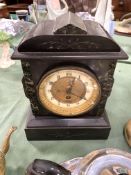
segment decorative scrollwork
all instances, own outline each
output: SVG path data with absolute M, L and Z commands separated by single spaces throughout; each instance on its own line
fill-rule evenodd
M 99 116 L 102 115 L 105 109 L 105 107 L 107 99 L 110 95 L 114 81 L 114 80 L 113 76 L 116 65 L 116 61 L 112 61 L 110 65 L 109 63 L 109 69 L 107 71 L 106 75 L 103 75 L 103 76 L 99 78 L 99 82 L 101 86 L 101 91 L 102 91 L 101 95 L 101 99 L 99 103 L 95 108 L 96 109 L 92 109 L 94 110 L 90 112 L 91 115 L 95 115 L 94 114 Z
M 32 111 L 33 113 L 38 115 L 39 113 L 39 109 L 38 105 L 37 100 L 36 92 L 33 80 L 32 81 L 32 76 L 30 70 L 30 63 L 26 61 L 21 61 L 22 65 L 23 73 L 24 71 L 24 76 L 22 80 L 23 85 L 25 94 L 27 98 L 29 98 L 31 105 Z

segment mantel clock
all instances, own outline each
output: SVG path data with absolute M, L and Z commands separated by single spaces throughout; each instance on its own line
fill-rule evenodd
M 111 92 L 114 80 L 113 76 L 117 60 L 120 59 L 127 59 L 127 56 L 124 52 L 113 40 L 103 28 L 101 25 L 93 21 L 83 21 L 73 13 L 70 12 L 57 18 L 55 21 L 51 20 L 47 20 L 36 25 L 27 35 L 16 49 L 11 59 L 17 59 L 21 60 L 24 75 L 22 80 L 26 96 L 29 98 L 31 104 L 32 114 L 30 114 L 25 131 L 28 140 L 52 140 L 59 139 L 57 140 L 85 139 L 105 139 L 108 137 L 110 130 L 110 124 L 105 109 L 106 102 Z

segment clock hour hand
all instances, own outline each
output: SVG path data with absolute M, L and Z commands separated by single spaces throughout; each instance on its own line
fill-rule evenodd
M 73 93 L 72 91 L 70 94 L 75 96 L 81 99 L 87 100 L 85 97 L 81 96 L 78 95 Z

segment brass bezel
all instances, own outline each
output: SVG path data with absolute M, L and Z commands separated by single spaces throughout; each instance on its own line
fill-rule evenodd
M 100 100 L 101 94 L 101 87 L 95 75 L 91 72 L 90 71 L 80 67 L 74 66 L 63 66 L 65 67 L 61 67 L 55 68 L 49 71 L 44 75 L 42 77 L 38 84 L 37 89 L 37 94 L 39 101 L 44 108 L 53 113 L 59 115 L 57 116 L 72 117 L 78 116 L 87 112 L 88 112 L 96 106 Z M 83 72 L 87 74 L 94 80 L 97 85 L 98 89 L 98 93 L 97 98 L 95 102 L 96 103 L 91 106 L 91 104 L 89 109 L 88 107 L 87 111 L 85 108 L 81 111 L 78 110 L 78 106 L 77 108 L 77 112 L 73 114 L 69 113 L 67 115 L 67 112 L 64 112 L 63 108 L 59 106 L 57 106 L 51 103 L 51 101 L 50 101 L 46 98 L 45 99 L 47 100 L 43 101 L 43 99 L 41 97 L 42 94 L 40 92 L 40 87 L 41 83 L 47 79 L 50 75 L 55 73 L 56 72 L 60 71 L 62 70 L 73 70 Z M 57 112 L 59 107 L 59 112 Z M 61 112 L 60 111 L 63 111 L 63 113 Z M 46 97 L 46 93 L 45 96 Z M 69 109 L 68 107 L 67 109 Z

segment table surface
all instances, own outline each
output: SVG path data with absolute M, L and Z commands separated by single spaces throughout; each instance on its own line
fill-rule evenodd
M 41 159 L 46 159 L 54 161 L 59 163 L 72 158 L 83 156 L 94 150 L 108 147 L 109 148 L 118 148 L 130 152 L 131 150 L 125 141 L 123 134 L 123 128 L 125 124 L 131 117 L 131 68 L 130 64 L 121 63 L 117 63 L 117 65 L 114 77 L 115 77 L 115 81 L 111 95 L 108 100 L 106 108 L 112 128 L 108 140 L 96 140 L 62 141 L 27 141 L 24 130 L 28 114 L 30 111 L 30 105 L 28 100 L 25 96 L 22 85 L 21 81 L 23 74 L 21 67 L 20 61 L 16 61 L 16 64 L 7 69 L 0 69 L 0 126 L 0 146 L 8 129 L 13 125 L 18 127 L 17 131 L 12 135 L 10 145 L 10 149 L 6 157 L 7 172 L 5 173 L 8 175 L 16 175 L 25 174 L 26 167 L 36 158 Z M 129 56 L 129 60 L 131 60 L 131 38 L 122 36 L 115 35 L 114 38 L 123 49 L 127 52 Z

